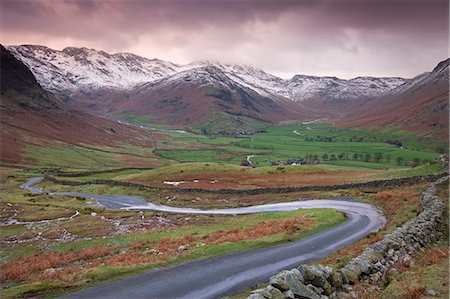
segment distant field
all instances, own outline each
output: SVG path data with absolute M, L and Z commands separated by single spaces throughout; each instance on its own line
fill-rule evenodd
M 380 170 L 409 167 L 413 164 L 424 165 L 434 160 L 448 148 L 441 142 L 416 140 L 414 134 L 391 128 L 375 131 L 360 131 L 349 129 L 338 129 L 327 123 L 293 124 L 266 126 L 258 122 L 242 126 L 262 132 L 242 137 L 226 137 L 217 134 L 216 130 L 202 130 L 207 127 L 194 128 L 197 132 L 189 132 L 182 128 L 165 128 L 149 123 L 150 119 L 125 114 L 121 117 L 136 125 L 142 124 L 153 133 L 149 135 L 148 146 L 133 146 L 126 144 L 119 144 L 114 148 L 64 144 L 57 142 L 46 145 L 39 144 L 26 147 L 21 156 L 43 167 L 57 167 L 87 169 L 93 169 L 124 166 L 158 167 L 173 164 L 191 162 L 220 162 L 228 164 L 239 165 L 249 156 L 253 164 L 258 167 L 271 165 L 273 161 L 286 161 L 292 159 L 307 158 L 325 164 L 366 169 Z M 234 119 L 245 124 L 250 121 L 244 117 Z M 229 118 L 229 115 L 217 114 L 218 119 Z M 236 132 L 240 127 L 229 127 L 230 132 Z
M 371 131 L 365 132 L 349 129 L 337 129 L 326 123 L 316 123 L 312 124 L 295 124 L 264 127 L 265 133 L 257 133 L 245 138 L 240 138 L 217 136 L 207 136 L 189 133 L 182 134 L 169 132 L 164 134 L 171 140 L 159 145 L 158 153 L 162 157 L 180 162 L 222 161 L 233 164 L 240 164 L 249 155 L 255 156 L 250 159 L 258 166 L 270 165 L 270 161 L 285 160 L 309 157 L 330 164 L 376 169 L 382 169 L 408 166 L 412 164 L 424 164 L 437 158 L 441 152 L 445 151 L 446 145 L 441 142 L 427 142 L 415 140 L 414 134 L 389 128 L 379 131 Z M 184 148 L 176 147 L 183 144 Z M 393 145 L 387 142 L 398 144 Z

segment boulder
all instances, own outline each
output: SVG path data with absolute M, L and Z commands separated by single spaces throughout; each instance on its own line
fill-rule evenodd
M 287 283 L 286 282 L 286 276 L 289 271 L 288 270 L 284 270 L 275 275 L 270 278 L 269 284 L 281 290 L 289 290 L 289 287 Z
M 332 287 L 337 288 L 341 287 L 343 284 L 343 278 L 341 273 L 337 271 L 333 271 L 332 275 L 330 277 L 330 282 Z
M 284 299 L 284 296 L 282 292 L 278 289 L 274 287 L 269 285 L 269 286 L 265 288 L 271 295 L 271 299 Z

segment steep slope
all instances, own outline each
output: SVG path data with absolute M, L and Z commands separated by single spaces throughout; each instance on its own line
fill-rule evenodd
M 25 45 L 8 47 L 12 53 L 31 69 L 43 87 L 53 92 L 74 106 L 101 115 L 116 113 L 126 108 L 153 115 L 163 112 L 159 119 L 163 121 L 186 118 L 203 120 L 213 113 L 218 112 L 249 115 L 267 121 L 292 120 L 302 120 L 306 114 L 311 118 L 323 115 L 333 115 L 334 111 L 326 106 L 332 107 L 336 101 L 352 100 L 376 96 L 387 92 L 407 81 L 400 78 L 383 78 L 361 77 L 349 80 L 344 80 L 333 77 L 318 77 L 298 75 L 289 80 L 285 80 L 267 73 L 258 68 L 242 65 L 230 65 L 206 61 L 195 62 L 187 65 L 180 65 L 155 59 L 151 60 L 131 54 L 112 54 L 85 48 L 69 48 L 59 51 L 40 46 Z M 161 110 L 155 102 L 162 101 L 174 102 L 173 97 L 182 98 L 181 102 L 190 105 L 185 109 L 174 104 Z M 312 108 L 307 109 L 305 105 L 291 106 L 287 100 L 306 104 Z M 173 84 L 179 85 L 179 91 L 168 90 Z M 202 99 L 198 99 L 211 93 L 205 90 L 207 86 L 215 96 L 208 96 Z M 312 113 L 313 110 L 323 110 L 327 113 Z M 187 99 L 189 94 L 199 102 L 193 103 L 194 99 Z M 232 101 L 237 101 L 237 107 L 231 107 Z M 232 99 L 227 105 L 223 98 Z M 177 81 L 186 78 L 181 86 Z M 287 113 L 284 118 L 276 113 Z M 213 109 L 207 113 L 203 112 L 207 108 Z M 143 92 L 142 85 L 146 86 L 147 91 Z M 235 94 L 226 95 L 233 89 Z M 142 109 L 138 109 L 138 105 L 144 105 Z M 180 122 L 188 125 L 189 121 Z M 256 108 L 253 112 L 252 105 Z
M 364 128 L 374 126 L 398 126 L 404 129 L 417 132 L 419 136 L 437 138 L 444 141 L 448 141 L 449 111 L 448 101 L 449 97 L 449 61 L 448 59 L 438 64 L 432 72 L 423 74 L 405 83 L 382 97 L 369 101 L 359 101 L 351 106 L 347 106 L 347 112 L 344 116 L 337 120 L 337 125 L 348 126 L 358 126 Z
M 181 125 L 198 125 L 210 118 L 214 113 L 218 112 L 246 117 L 265 122 L 277 122 L 285 120 L 303 120 L 318 116 L 317 114 L 282 97 L 271 97 L 262 95 L 254 90 L 235 81 L 225 72 L 220 68 L 214 65 L 207 64 L 202 66 L 194 67 L 159 80 L 142 85 L 129 95 L 129 99 L 118 106 L 118 110 L 132 112 L 130 113 L 152 115 L 155 121 Z
M 45 89 L 65 98 L 69 98 L 72 92 L 79 90 L 87 92 L 93 91 L 99 89 L 110 88 L 122 90 L 128 90 L 139 84 L 155 80 L 161 78 L 178 71 L 179 66 L 172 63 L 155 59 L 150 60 L 133 54 L 127 53 L 109 54 L 105 52 L 84 48 L 76 48 L 72 47 L 66 48 L 61 51 L 54 50 L 43 46 L 25 45 L 21 46 L 14 46 L 8 47 L 8 50 L 17 58 L 27 65 L 37 78 L 39 82 Z
M 0 155 L 2 163 L 14 163 L 29 162 L 34 159 L 24 159 L 22 155 L 28 148 L 37 145 L 50 147 L 55 146 L 73 146 L 78 145 L 84 147 L 108 147 L 117 148 L 122 145 L 128 144 L 143 147 L 152 145 L 152 139 L 145 131 L 100 118 L 78 111 L 74 111 L 41 87 L 34 76 L 26 66 L 0 45 L 1 81 L 0 107 L 1 117 L 1 151 Z M 152 154 L 148 154 L 147 158 L 152 158 Z

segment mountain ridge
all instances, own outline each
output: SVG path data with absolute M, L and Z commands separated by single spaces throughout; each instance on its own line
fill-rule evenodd
M 276 98 L 283 97 L 295 101 L 302 101 L 320 98 L 327 93 L 327 100 L 351 100 L 362 96 L 367 97 L 373 96 L 389 91 L 409 80 L 398 77 L 379 77 L 361 76 L 350 79 L 344 79 L 328 76 L 323 77 L 297 74 L 290 79 L 282 79 L 256 67 L 247 65 L 226 64 L 208 61 L 198 61 L 183 65 L 157 59 L 149 59 L 130 53 L 117 53 L 113 54 L 86 48 L 67 47 L 61 51 L 55 50 L 43 46 L 24 45 L 20 46 L 9 46 L 8 48 L 18 59 L 23 61 L 33 72 L 43 86 L 58 94 L 63 94 L 80 88 L 88 91 L 94 88 L 102 88 L 107 87 L 125 90 L 129 90 L 139 85 L 169 77 L 177 73 L 189 71 L 193 72 L 200 71 L 205 65 L 217 67 L 238 83 L 256 91 L 262 95 Z M 47 75 L 53 73 L 57 80 L 52 82 Z M 85 78 L 84 74 L 89 74 L 91 81 Z M 357 84 L 362 84 L 361 89 Z M 68 81 L 63 77 L 69 77 Z
M 325 118 L 339 125 L 361 127 L 395 125 L 413 130 L 417 129 L 449 139 L 444 131 L 446 122 L 442 118 L 448 91 L 448 60 L 439 63 L 432 71 L 423 73 L 413 78 L 360 76 L 350 79 L 341 79 L 331 76 L 322 77 L 298 74 L 288 80 L 280 78 L 253 66 L 226 64 L 208 61 L 198 61 L 185 65 L 181 65 L 157 59 L 149 59 L 129 53 L 110 54 L 92 49 L 70 47 L 60 51 L 41 46 L 9 46 L 14 56 L 30 68 L 41 85 L 58 96 L 73 107 L 101 116 L 114 116 L 124 112 L 140 116 L 149 116 L 154 122 L 177 126 L 198 127 L 211 121 L 217 113 L 223 113 L 238 121 L 232 127 L 239 127 L 239 119 L 233 116 L 241 116 L 268 123 L 299 122 Z M 421 117 L 421 125 L 416 124 L 413 117 Z M 223 130 L 231 124 L 222 123 Z M 439 121 L 433 123 L 433 117 L 438 117 Z

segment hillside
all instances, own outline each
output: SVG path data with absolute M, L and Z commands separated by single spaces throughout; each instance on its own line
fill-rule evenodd
M 445 63 L 430 73 L 425 73 L 411 79 L 392 77 L 359 77 L 348 80 L 332 77 L 297 75 L 290 79 L 282 79 L 253 66 L 223 64 L 216 62 L 200 61 L 185 65 L 154 59 L 149 59 L 128 53 L 109 54 L 103 51 L 84 48 L 69 48 L 59 51 L 42 46 L 24 45 L 7 47 L 16 57 L 29 67 L 44 88 L 54 93 L 71 107 L 103 117 L 118 118 L 125 114 L 145 118 L 148 122 L 165 124 L 181 127 L 197 128 L 209 126 L 214 122 L 214 131 L 225 130 L 246 129 L 284 122 L 300 122 L 317 119 L 328 119 L 340 126 L 361 128 L 393 126 L 412 131 L 418 131 L 420 137 L 435 137 L 441 140 L 448 140 L 447 128 L 448 68 Z
M 1 72 L 1 125 L 0 136 L 2 144 L 0 157 L 3 163 L 18 163 L 35 161 L 30 152 L 36 146 L 43 148 L 68 147 L 79 146 L 83 148 L 103 148 L 107 147 L 116 148 L 127 144 L 140 147 L 152 145 L 152 139 L 145 131 L 90 115 L 70 108 L 51 94 L 43 89 L 29 69 L 12 55 L 0 44 Z M 152 158 L 152 154 L 148 154 L 147 158 Z
M 281 121 L 304 121 L 334 115 L 333 111 L 317 107 L 316 101 L 321 105 L 328 105 L 334 101 L 346 101 L 370 97 L 387 92 L 407 81 L 401 78 L 383 78 L 361 77 L 350 80 L 345 80 L 333 77 L 318 77 L 298 75 L 288 80 L 277 77 L 255 67 L 240 65 L 231 65 L 207 61 L 200 61 L 185 65 L 181 65 L 156 59 L 148 59 L 129 53 L 109 54 L 105 52 L 82 48 L 69 48 L 59 51 L 40 46 L 25 45 L 7 47 L 11 52 L 31 69 L 40 84 L 74 107 L 99 115 L 116 115 L 124 112 L 150 116 L 153 122 L 186 126 L 200 126 L 206 122 L 211 122 L 217 113 L 229 115 L 228 120 L 222 124 L 222 129 L 240 124 L 233 121 L 239 116 L 250 118 L 250 122 L 277 123 Z
M 436 138 L 443 141 L 448 141 L 448 129 L 449 123 L 448 119 L 449 111 L 448 101 L 449 97 L 449 61 L 448 59 L 438 64 L 430 73 L 423 74 L 405 83 L 392 91 L 388 94 L 370 101 L 357 101 L 351 106 L 347 106 L 347 113 L 335 122 L 341 126 L 366 128 L 376 126 L 382 127 L 389 126 L 396 126 L 411 131 L 417 132 L 419 137 L 429 137 Z
M 265 96 L 235 81 L 225 72 L 221 68 L 211 65 L 205 65 L 180 72 L 165 78 L 139 86 L 130 94 L 128 99 L 120 104 L 115 108 L 119 111 L 126 111 L 136 114 L 147 114 L 153 116 L 155 121 L 178 125 L 197 125 L 209 120 L 216 112 L 247 118 L 266 123 L 275 123 L 285 120 L 306 120 L 317 115 L 301 105 L 280 97 L 273 97 Z

